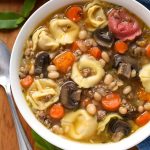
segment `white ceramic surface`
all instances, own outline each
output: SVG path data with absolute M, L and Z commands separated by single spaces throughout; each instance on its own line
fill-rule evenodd
M 51 132 L 45 127 L 37 120 L 28 106 L 26 102 L 22 93 L 19 81 L 18 72 L 19 68 L 19 64 L 22 56 L 22 51 L 25 44 L 25 42 L 29 36 L 38 24 L 46 17 L 51 13 L 59 8 L 72 3 L 76 2 L 80 2 L 82 0 L 53 0 L 49 1 L 41 7 L 34 13 L 32 15 L 27 21 L 22 28 L 18 35 L 12 51 L 10 69 L 10 76 L 12 91 L 16 104 L 19 110 L 24 118 L 31 128 L 37 132 L 38 134 L 49 142 L 63 149 L 68 150 L 111 150 L 109 149 L 116 150 L 120 150 L 127 149 L 137 144 L 143 140 L 150 135 L 150 123 L 149 123 L 127 138 L 124 139 L 116 143 L 98 144 L 91 144 L 81 143 L 69 140 L 56 135 Z M 125 7 L 138 16 L 147 24 L 150 26 L 150 12 L 144 7 L 140 4 L 134 0 L 106 0 L 106 1 L 121 5 Z

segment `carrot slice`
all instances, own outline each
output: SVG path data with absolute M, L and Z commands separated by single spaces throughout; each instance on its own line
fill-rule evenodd
M 115 44 L 114 48 L 118 53 L 123 54 L 128 50 L 128 45 L 124 42 L 120 40 L 119 40 L 115 42 Z
M 83 11 L 81 7 L 79 6 L 72 6 L 69 8 L 68 9 L 66 13 L 67 18 L 68 18 L 73 21 L 76 22 L 80 21 L 82 17 L 83 13 Z
M 71 51 L 74 52 L 79 49 L 80 49 L 79 46 L 79 42 L 81 41 L 74 41 L 71 47 Z
M 142 126 L 149 122 L 150 120 L 150 112 L 145 111 L 145 112 L 136 118 L 136 121 L 135 121 L 138 126 Z
M 97 47 L 93 47 L 89 49 L 91 50 L 88 51 L 88 53 L 97 59 L 100 59 L 101 57 L 101 50 Z
M 119 95 L 120 94 L 113 93 L 111 93 L 102 98 L 102 105 L 105 110 L 110 111 L 117 111 L 121 103 L 121 99 Z
M 53 62 L 58 70 L 59 71 L 62 73 L 65 73 L 69 70 L 70 66 L 71 68 L 75 60 L 75 57 L 73 53 L 69 51 L 68 51 L 66 52 L 65 52 L 57 56 L 55 57 L 57 58 L 54 58 Z
M 22 86 L 22 87 L 26 88 L 31 87 L 29 86 L 33 83 L 33 79 L 32 76 L 28 75 L 26 77 L 20 80 L 20 82 Z
M 150 44 L 148 44 L 146 48 L 146 53 L 147 57 L 149 57 L 150 59 Z
M 50 109 L 50 113 L 49 111 L 50 117 L 52 117 L 54 119 L 59 119 L 63 118 L 65 111 L 64 113 L 64 108 L 59 102 L 58 104 L 54 104 Z

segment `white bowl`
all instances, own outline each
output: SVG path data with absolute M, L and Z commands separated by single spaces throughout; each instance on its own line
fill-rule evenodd
M 141 128 L 133 134 L 130 136 L 116 143 L 98 144 L 93 144 L 81 143 L 73 141 L 63 138 L 60 136 L 54 134 L 49 130 L 41 123 L 37 120 L 27 104 L 21 90 L 21 87 L 19 81 L 18 72 L 20 63 L 25 42 L 34 29 L 36 28 L 38 24 L 50 14 L 56 10 L 66 5 L 76 2 L 80 2 L 82 0 L 51 0 L 46 3 L 35 12 L 32 15 L 27 21 L 22 28 L 18 35 L 13 48 L 11 57 L 10 66 L 10 76 L 12 92 L 17 106 L 22 115 L 31 128 L 35 131 L 42 137 L 49 142 L 63 149 L 68 150 L 111 150 L 109 149 L 120 150 L 127 149 L 134 146 L 142 141 L 150 135 L 150 123 Z M 134 0 L 106 0 L 106 1 L 126 7 L 129 10 L 138 16 L 149 26 L 150 26 L 150 11 L 140 4 Z

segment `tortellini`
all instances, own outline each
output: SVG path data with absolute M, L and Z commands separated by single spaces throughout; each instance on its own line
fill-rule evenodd
M 144 87 L 146 92 L 150 92 L 150 64 L 144 66 L 143 67 L 140 71 L 139 74 L 139 76 L 143 86 Z
M 59 44 L 60 43 L 56 42 L 56 40 L 52 38 L 51 34 L 49 33 L 47 28 L 43 27 L 42 27 L 38 29 L 37 29 L 33 35 L 32 37 L 33 45 L 33 50 L 36 50 L 38 46 L 41 50 L 47 50 L 52 51 L 56 50 L 59 46 Z
M 50 31 L 58 43 L 62 44 L 63 45 L 70 44 L 74 42 L 77 37 L 79 32 L 79 28 L 77 24 L 72 21 L 68 19 L 54 19 L 50 21 L 50 26 L 49 24 Z
M 43 110 L 47 108 L 54 103 L 58 101 L 60 92 L 60 88 L 59 87 L 53 80 L 49 79 L 35 79 L 34 81 L 27 91 L 27 93 L 26 97 L 27 101 L 31 104 L 33 108 L 39 110 Z
M 105 130 L 106 126 L 110 121 L 111 119 L 116 118 L 121 119 L 123 118 L 116 113 L 113 113 L 108 115 L 103 119 L 105 120 L 103 120 L 98 123 L 97 134 L 99 134 Z
M 83 55 L 78 62 L 74 63 L 73 68 L 72 66 L 72 71 L 71 76 L 72 80 L 79 85 L 80 88 L 88 88 L 93 87 L 97 84 L 98 84 L 101 79 L 102 79 L 105 74 L 105 72 L 101 65 L 99 61 L 95 60 L 94 58 L 89 56 L 90 55 Z M 94 74 L 88 77 L 83 77 L 82 73 L 79 71 L 85 68 L 90 68 L 94 73 Z
M 83 110 L 81 109 L 75 112 L 71 112 L 65 115 L 63 119 L 61 121 L 61 125 L 65 133 L 66 134 L 70 137 L 74 139 L 79 140 L 88 139 L 96 133 L 97 125 L 97 121 L 96 117 L 89 115 L 86 110 Z
M 108 23 L 106 16 L 102 8 L 99 4 L 99 2 L 95 1 L 93 3 L 89 3 L 86 7 L 85 10 L 87 19 L 85 20 L 87 28 L 89 31 L 93 31 L 97 28 L 99 27 L 100 28 L 104 28 Z

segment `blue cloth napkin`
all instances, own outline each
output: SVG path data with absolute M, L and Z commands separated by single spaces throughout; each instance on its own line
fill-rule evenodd
M 150 150 L 150 137 L 148 137 L 148 138 L 139 144 L 137 146 L 139 150 Z M 145 6 L 149 9 L 150 9 L 150 0 L 136 0 Z

